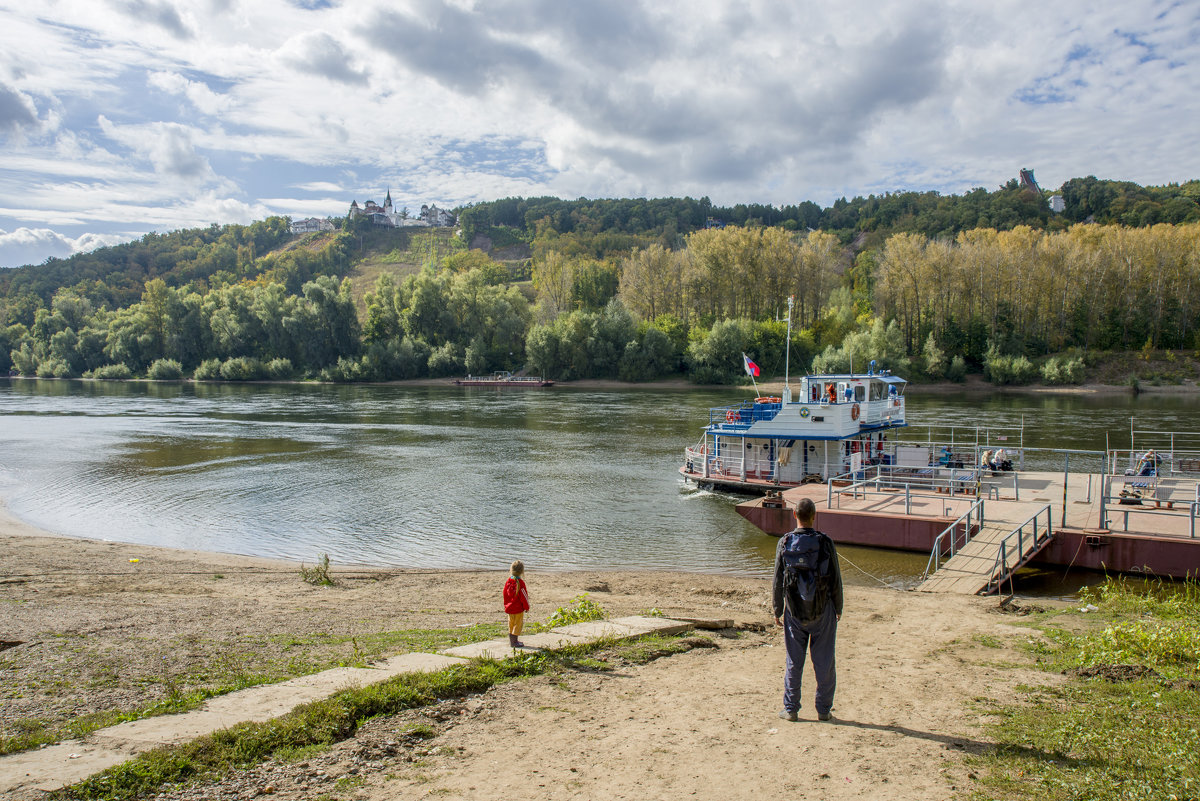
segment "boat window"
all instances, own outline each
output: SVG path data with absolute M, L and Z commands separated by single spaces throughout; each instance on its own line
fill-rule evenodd
M 866 400 L 866 389 L 863 385 L 859 384 L 854 387 L 855 395 L 855 400 L 860 402 Z
M 883 384 L 878 381 L 872 381 L 870 384 L 870 394 L 869 399 L 873 401 L 879 400 L 884 397 L 884 393 Z

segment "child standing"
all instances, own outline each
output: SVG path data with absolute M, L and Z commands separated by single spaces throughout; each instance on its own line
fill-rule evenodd
M 509 618 L 509 637 L 510 647 L 519 648 L 525 646 L 518 640 L 523 628 L 523 614 L 530 609 L 527 587 L 522 578 L 524 570 L 524 565 L 519 559 L 511 564 L 511 574 L 503 587 L 503 597 L 504 609 Z

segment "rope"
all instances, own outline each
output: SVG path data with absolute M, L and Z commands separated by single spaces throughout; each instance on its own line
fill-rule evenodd
M 857 570 L 868 577 L 873 579 L 883 586 L 889 589 L 900 592 L 906 592 L 903 588 L 887 582 L 862 568 L 840 552 L 839 551 L 838 556 L 839 561 L 844 561 L 848 563 Z

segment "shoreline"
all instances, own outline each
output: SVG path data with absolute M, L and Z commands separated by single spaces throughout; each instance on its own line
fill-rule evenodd
M 963 382 L 908 383 L 904 394 L 957 394 L 1076 395 L 1107 395 L 1136 394 L 1129 386 L 1094 383 L 1075 385 L 992 385 L 973 373 Z M 358 382 L 344 383 L 300 380 L 202 381 L 183 379 L 165 381 L 139 378 L 124 379 L 60 378 L 44 378 L 33 376 L 6 376 L 9 381 L 61 381 L 85 383 L 234 386 L 348 386 L 397 387 L 433 387 L 463 389 L 494 389 L 490 387 L 458 387 L 452 378 L 419 378 L 377 382 Z M 682 377 L 643 382 L 630 382 L 613 379 L 581 379 L 569 381 L 556 380 L 552 387 L 522 388 L 522 391 L 568 389 L 612 391 L 655 390 L 690 391 L 745 390 L 753 393 L 753 384 L 695 384 Z M 1200 395 L 1200 382 L 1176 384 L 1140 384 L 1136 395 Z M 758 395 L 780 395 L 784 385 L 783 376 L 758 382 Z M 792 380 L 798 382 L 802 375 Z

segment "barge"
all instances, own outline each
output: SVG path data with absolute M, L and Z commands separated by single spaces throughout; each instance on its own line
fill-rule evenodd
M 525 389 L 532 388 L 543 388 L 553 386 L 554 381 L 540 377 L 536 377 L 514 374 L 508 371 L 496 371 L 490 376 L 475 376 L 469 375 L 465 378 L 455 379 L 454 384 L 458 386 L 476 387 L 511 388 Z

